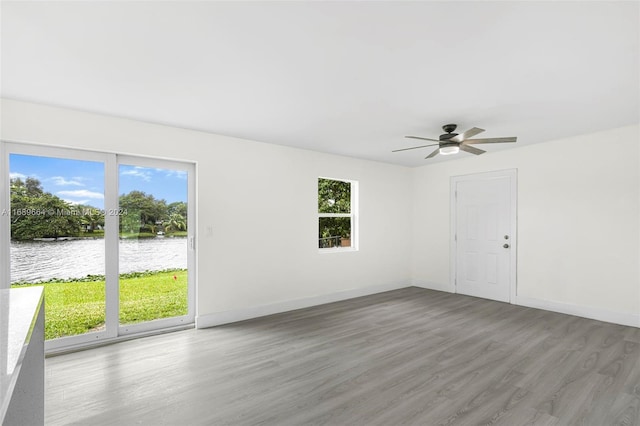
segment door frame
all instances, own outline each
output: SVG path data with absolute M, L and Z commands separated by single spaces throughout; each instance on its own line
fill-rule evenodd
M 114 154 L 44 145 L 3 141 L 2 158 L 4 169 L 2 183 L 3 199 L 1 204 L 2 210 L 10 208 L 10 192 L 9 188 L 10 176 L 10 155 L 13 154 L 97 162 L 103 163 L 104 167 L 105 191 L 105 209 L 109 199 L 117 199 L 117 189 L 107 184 L 110 180 L 113 170 L 110 166 L 114 162 L 111 158 Z M 117 246 L 117 232 L 115 243 L 107 230 L 104 237 L 105 245 L 105 326 L 104 330 L 62 337 L 45 342 L 45 351 L 56 350 L 63 348 L 80 347 L 88 345 L 117 337 L 117 329 L 109 320 L 118 314 L 118 305 L 113 306 L 112 301 L 117 300 L 118 296 L 109 285 L 108 264 L 108 246 Z M 7 281 L 3 280 L 5 288 L 10 288 L 10 231 L 10 218 L 7 214 L 6 220 L 3 216 L 2 229 L 7 238 L 1 242 L 3 259 L 6 266 L 2 272 Z M 113 228 L 117 231 L 117 217 L 109 217 L 105 214 L 105 229 Z
M 510 255 L 509 264 L 510 268 L 509 277 L 509 304 L 515 304 L 517 292 L 517 239 L 518 235 L 517 228 L 517 168 L 508 169 L 477 173 L 450 177 L 450 286 L 454 289 L 454 293 L 458 293 L 457 282 L 457 242 L 456 238 L 457 232 L 457 194 L 456 190 L 458 182 L 473 181 L 479 181 L 505 177 L 509 179 L 509 201 L 511 213 L 509 221 L 511 230 L 510 237 Z
M 194 324 L 197 306 L 196 287 L 197 274 L 196 237 L 197 224 L 196 213 L 196 163 L 194 162 L 121 154 L 76 148 L 71 148 L 40 144 L 0 140 L 0 163 L 3 171 L 0 175 L 0 212 L 10 211 L 9 168 L 9 156 L 15 154 L 100 162 L 104 163 L 105 209 L 118 209 L 118 190 L 119 164 L 123 163 L 151 167 L 171 167 L 188 172 L 188 215 L 189 219 L 188 236 L 188 311 L 187 315 L 122 326 L 119 323 L 119 218 L 115 215 L 105 215 L 105 329 L 101 331 L 57 338 L 45 342 L 45 352 L 50 353 L 79 349 L 128 338 L 134 335 L 142 336 L 161 332 L 171 329 L 191 328 Z M 10 289 L 10 218 L 8 214 L 0 214 L 0 262 L 7 267 L 0 268 L 0 289 Z

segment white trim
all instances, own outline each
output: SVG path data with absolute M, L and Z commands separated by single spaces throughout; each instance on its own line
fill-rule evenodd
M 414 280 L 412 284 L 407 281 L 393 284 L 373 286 L 299 299 L 235 310 L 196 316 L 196 328 L 207 328 L 261 317 L 320 305 L 389 291 L 413 286 L 438 291 L 455 294 L 450 287 L 438 283 L 419 280 Z M 598 308 L 545 300 L 521 296 L 517 296 L 513 303 L 515 305 L 545 310 L 562 314 L 572 315 L 611 323 L 640 328 L 640 314 L 632 313 L 622 313 Z
M 359 199 L 359 194 L 360 190 L 359 181 L 353 180 L 349 182 L 351 182 L 351 218 L 351 248 L 354 252 L 359 250 L 359 218 L 360 214 Z
M 115 337 L 124 336 L 132 334 L 141 334 L 154 331 L 155 330 L 161 330 L 170 329 L 173 327 L 177 327 L 193 325 L 194 321 L 187 315 L 183 315 L 185 316 L 171 317 L 158 319 L 136 323 L 128 324 L 119 324 L 117 329 L 118 333 Z
M 318 248 L 318 252 L 321 254 L 339 253 L 348 252 L 357 252 L 358 250 L 352 246 L 350 247 L 334 247 L 322 248 Z
M 205 328 L 252 319 L 256 318 L 320 305 L 384 292 L 404 288 L 411 286 L 409 280 L 401 282 L 379 285 L 336 292 L 327 294 L 257 306 L 196 316 L 196 328 Z
M 145 332 L 123 335 L 113 338 L 107 338 L 88 343 L 55 347 L 51 347 L 45 348 L 45 356 L 47 357 L 60 355 L 108 345 L 144 337 L 148 337 L 172 332 L 186 330 L 194 328 L 194 323 L 162 329 L 157 329 Z M 47 341 L 48 342 L 55 342 L 55 340 Z
M 187 204 L 188 236 L 188 255 L 187 259 L 188 281 L 188 316 L 192 325 L 195 321 L 195 317 L 197 312 L 197 263 L 198 243 L 197 232 L 198 226 L 197 207 L 197 175 L 197 163 L 192 163 L 187 172 L 188 194 Z
M 516 296 L 516 305 L 551 311 L 564 314 L 573 315 L 596 320 L 623 325 L 640 328 L 640 313 L 629 313 L 617 312 L 595 307 L 579 305 L 561 302 L 540 299 L 523 296 Z
M 104 239 L 105 244 L 104 249 L 105 271 L 105 330 L 107 338 L 115 338 L 118 334 L 119 308 L 119 217 L 113 214 L 107 214 L 108 211 L 117 210 L 119 197 L 117 180 L 118 176 L 117 155 L 108 153 L 105 163 L 104 186 L 104 203 L 105 213 L 104 218 L 105 222 Z
M 350 247 L 330 248 L 318 248 L 319 253 L 323 253 L 327 252 L 332 253 L 354 251 L 359 251 L 359 182 L 356 180 L 337 178 L 333 178 L 320 175 L 316 181 L 316 195 L 318 191 L 318 179 L 331 180 L 345 182 L 350 184 L 350 213 L 318 213 L 318 219 L 324 217 L 347 217 L 351 218 L 351 228 L 350 237 L 351 245 Z
M 446 292 L 451 293 L 455 293 L 455 289 L 446 284 L 441 284 L 429 281 L 421 280 L 413 280 L 412 285 L 415 287 Z
M 87 332 L 82 334 L 57 338 L 49 340 L 45 340 L 44 344 L 45 346 L 45 353 L 54 352 L 66 348 L 74 347 L 78 348 L 100 342 L 107 341 L 110 339 L 105 330 L 97 332 Z
M 0 264 L 4 266 L 0 269 L 0 289 L 6 289 L 10 288 L 10 236 L 11 232 L 10 223 L 10 191 L 9 187 L 10 177 L 8 148 L 5 141 L 0 141 L 0 170 L 3 171 L 0 176 Z
M 627 326 L 636 327 L 640 328 L 640 313 L 622 313 L 600 308 L 533 298 L 525 296 L 516 296 L 512 303 L 518 306 L 528 307 L 538 309 L 564 314 L 571 315 Z M 413 286 L 428 289 L 455 294 L 450 287 L 443 284 L 419 280 L 414 280 Z
M 64 159 L 102 163 L 104 166 L 105 178 L 106 180 L 107 164 L 109 160 L 114 155 L 95 151 L 78 150 L 71 148 L 65 148 L 48 145 L 39 145 L 16 143 L 4 141 L 3 161 L 5 161 L 7 166 L 7 177 L 10 169 L 10 155 L 12 154 Z M 112 332 L 104 330 L 59 338 L 45 341 L 45 351 L 58 348 L 69 345 L 80 345 L 103 340 L 109 337 Z M 0 241 L 0 244 L 4 245 L 10 255 L 10 228 L 5 241 Z M 6 274 L 10 275 L 10 262 L 6 262 Z M 10 209 L 10 197 L 7 197 L 6 204 Z M 105 321 L 108 313 L 105 300 Z M 107 239 L 105 234 L 105 254 L 107 247 Z M 107 265 L 105 261 L 105 275 L 107 271 Z M 105 203 L 104 208 L 109 208 Z M 45 313 L 45 324 L 46 322 L 46 311 Z M 8 281 L 10 286 L 10 278 Z
M 510 238 L 511 253 L 510 264 L 510 298 L 509 303 L 515 303 L 517 291 L 517 250 L 518 246 L 517 241 L 518 237 L 517 226 L 517 168 L 455 176 L 451 176 L 450 181 L 450 284 L 454 293 L 457 293 L 457 288 L 456 277 L 457 273 L 456 238 L 456 204 L 457 200 L 456 193 L 456 186 L 458 182 L 506 177 L 509 178 L 510 188 L 509 200 L 511 209 L 510 226 L 511 231 Z

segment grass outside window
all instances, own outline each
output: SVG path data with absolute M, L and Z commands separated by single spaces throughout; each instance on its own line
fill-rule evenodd
M 56 280 L 35 284 L 14 283 L 13 288 L 29 286 L 44 286 L 45 298 L 45 336 L 47 340 L 102 330 L 105 324 L 105 277 L 88 277 L 80 280 Z M 187 270 L 150 271 L 125 274 L 120 275 L 120 324 L 130 324 L 164 318 L 187 315 L 188 309 L 188 296 Z

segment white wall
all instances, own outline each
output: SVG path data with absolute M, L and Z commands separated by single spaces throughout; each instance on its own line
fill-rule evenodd
M 200 325 L 208 325 L 386 289 L 410 285 L 411 184 L 411 170 L 403 167 L 242 140 L 199 132 L 10 100 L 2 100 L 1 138 L 8 141 L 36 143 L 93 150 L 185 160 L 197 162 L 198 184 L 197 214 L 198 224 L 198 317 Z M 348 253 L 319 254 L 317 247 L 317 176 L 358 180 L 360 191 L 360 251 Z M 207 235 L 207 227 L 213 227 L 213 235 Z
M 448 291 L 454 290 L 450 282 L 449 259 L 450 218 L 449 205 L 450 180 L 452 176 L 513 168 L 518 169 L 518 214 L 517 303 L 546 308 L 640 326 L 640 277 L 639 273 L 640 195 L 640 130 L 638 125 L 585 135 L 424 166 L 413 170 L 413 219 L 414 223 L 412 276 L 417 285 Z
M 452 292 L 449 276 L 449 185 L 451 176 L 511 168 L 518 168 L 518 282 L 516 303 L 640 326 L 640 149 L 640 128 L 634 126 L 485 154 L 412 169 L 128 120 L 10 100 L 2 100 L 0 136 L 6 140 L 198 161 L 198 319 L 204 326 L 413 284 Z M 360 252 L 320 255 L 316 247 L 316 180 L 319 175 L 360 181 Z M 210 225 L 214 229 L 211 237 L 205 231 Z

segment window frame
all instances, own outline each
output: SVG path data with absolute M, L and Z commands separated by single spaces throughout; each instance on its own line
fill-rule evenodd
M 321 218 L 333 218 L 350 217 L 350 239 L 351 245 L 347 247 L 331 247 L 323 248 L 317 247 L 319 253 L 356 252 L 359 248 L 359 224 L 358 215 L 359 211 L 358 198 L 359 192 L 358 181 L 350 179 L 329 177 L 325 176 L 319 176 L 316 180 L 316 199 L 317 201 L 319 179 L 329 180 L 349 183 L 350 187 L 350 213 L 319 213 L 316 200 L 316 208 L 317 215 L 316 226 L 316 235 L 319 228 L 319 222 Z
M 60 353 L 70 350 L 83 349 L 96 345 L 129 339 L 133 336 L 140 337 L 159 333 L 168 330 L 194 327 L 196 315 L 196 277 L 197 273 L 196 252 L 196 233 L 197 228 L 196 211 L 196 163 L 188 161 L 170 160 L 146 156 L 134 156 L 102 151 L 7 141 L 0 139 L 0 162 L 3 171 L 0 175 L 0 212 L 11 210 L 11 203 L 9 186 L 10 178 L 10 155 L 14 154 L 99 162 L 103 163 L 105 168 L 104 181 L 105 209 L 118 210 L 119 178 L 118 170 L 121 164 L 166 168 L 185 171 L 188 175 L 188 216 L 189 220 L 187 265 L 188 275 L 188 311 L 186 315 L 159 319 L 132 324 L 120 324 L 119 317 L 119 224 L 117 215 L 105 215 L 105 329 L 100 331 L 56 338 L 45 341 L 45 353 Z M 0 270 L 0 289 L 11 289 L 10 228 L 10 214 L 0 215 L 0 233 L 8 237 L 0 243 L 0 260 L 5 265 Z

